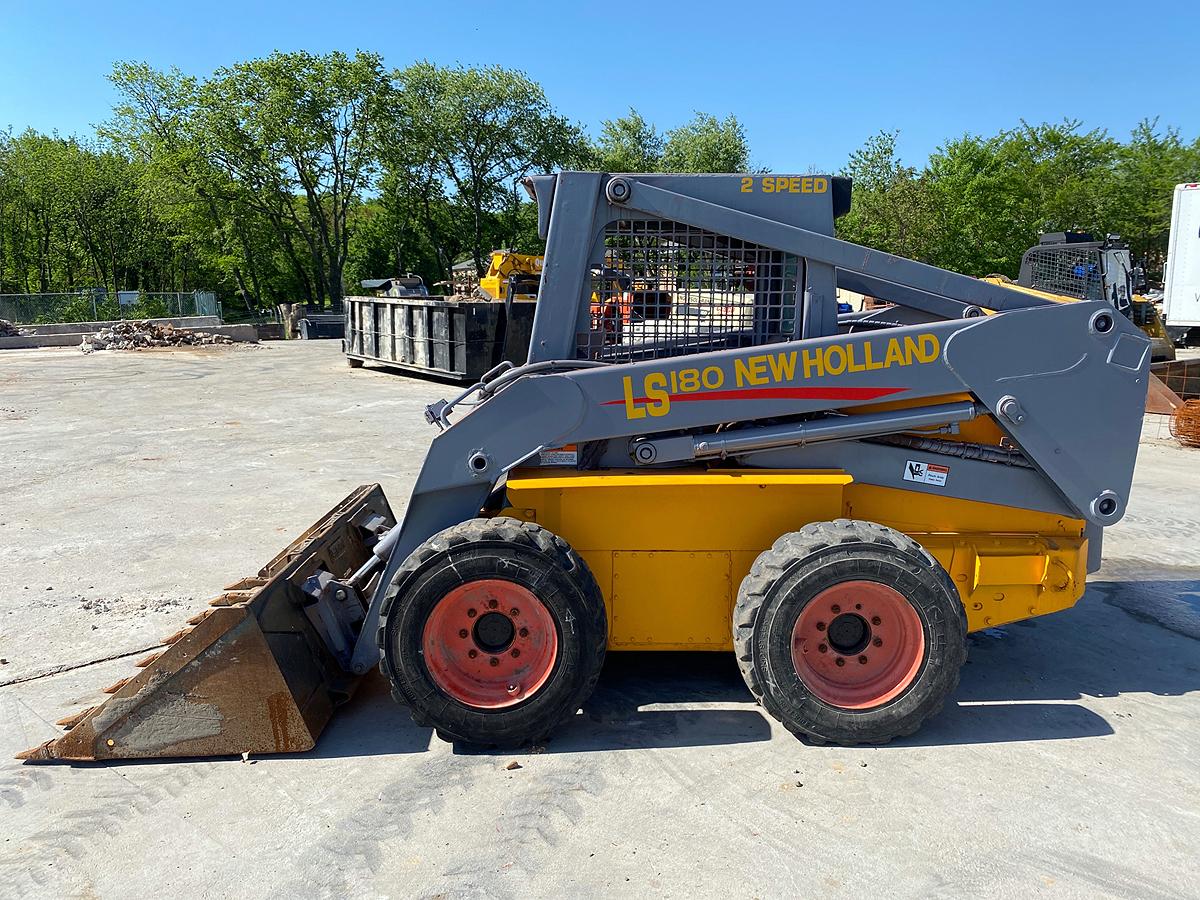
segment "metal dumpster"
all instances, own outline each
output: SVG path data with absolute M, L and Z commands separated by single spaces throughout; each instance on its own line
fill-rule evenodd
M 308 314 L 298 322 L 301 340 L 344 338 L 344 315 L 332 314 Z
M 1200 399 L 1200 359 L 1187 359 L 1153 364 L 1151 370 L 1168 388 L 1176 393 L 1182 400 Z
M 454 380 L 473 381 L 500 362 L 507 359 L 519 364 L 527 358 L 536 302 L 516 301 L 509 304 L 479 300 L 449 300 L 443 297 L 345 297 L 345 353 L 351 366 L 371 363 Z

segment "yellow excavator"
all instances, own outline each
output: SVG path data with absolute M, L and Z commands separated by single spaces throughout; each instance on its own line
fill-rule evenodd
M 508 300 L 525 301 L 536 300 L 539 281 L 544 263 L 544 256 L 517 253 L 507 250 L 492 251 L 487 272 L 480 279 L 478 290 L 483 299 L 502 301 Z

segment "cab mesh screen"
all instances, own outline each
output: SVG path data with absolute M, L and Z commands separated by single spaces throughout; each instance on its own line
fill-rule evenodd
M 797 286 L 803 283 L 802 261 L 793 255 L 677 223 L 660 220 L 620 220 L 607 225 L 604 235 L 604 265 L 593 269 L 588 328 L 577 333 L 577 357 L 618 363 L 661 358 L 776 342 L 793 337 L 797 330 Z
M 1042 250 L 1035 248 L 1027 252 L 1026 259 L 1030 271 L 1031 287 L 1041 290 L 1082 300 L 1104 300 L 1103 276 L 1098 251 L 1086 248 L 1060 248 Z

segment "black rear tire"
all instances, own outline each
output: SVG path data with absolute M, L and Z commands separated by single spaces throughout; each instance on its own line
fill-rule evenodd
M 603 596 L 585 562 L 564 540 L 535 524 L 504 517 L 470 520 L 442 531 L 418 547 L 405 562 L 383 602 L 377 639 L 382 652 L 381 669 L 391 682 L 394 698 L 408 706 L 417 725 L 436 728 L 439 736 L 476 745 L 510 747 L 537 742 L 574 715 L 593 690 L 604 661 L 607 644 L 607 619 Z M 505 581 L 533 594 L 544 609 L 543 621 L 552 621 L 557 648 L 546 680 L 520 702 L 499 708 L 486 708 L 466 702 L 433 675 L 425 657 L 424 628 L 439 603 L 464 584 Z
M 842 519 L 811 524 L 783 536 L 759 556 L 740 586 L 734 614 L 734 640 L 738 663 L 748 687 L 767 712 L 795 734 L 816 743 L 877 744 L 914 733 L 926 719 L 938 712 L 957 686 L 960 669 L 966 658 L 966 614 L 949 575 L 934 558 L 909 536 L 875 523 Z M 822 697 L 818 684 L 806 685 L 794 656 L 795 629 L 806 606 L 828 589 L 865 582 L 882 585 L 899 593 L 917 615 L 923 642 L 915 674 L 896 695 L 867 708 L 835 705 Z M 851 674 L 859 654 L 873 651 L 850 649 L 848 657 Z M 833 649 L 832 622 L 829 640 L 820 652 Z

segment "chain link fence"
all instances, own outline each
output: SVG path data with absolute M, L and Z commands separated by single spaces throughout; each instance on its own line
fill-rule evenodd
M 0 294 L 0 317 L 16 324 L 41 324 L 119 320 L 220 315 L 220 309 L 214 293 L 209 291 L 177 292 L 106 291 L 96 290 L 65 293 L 26 294 Z

